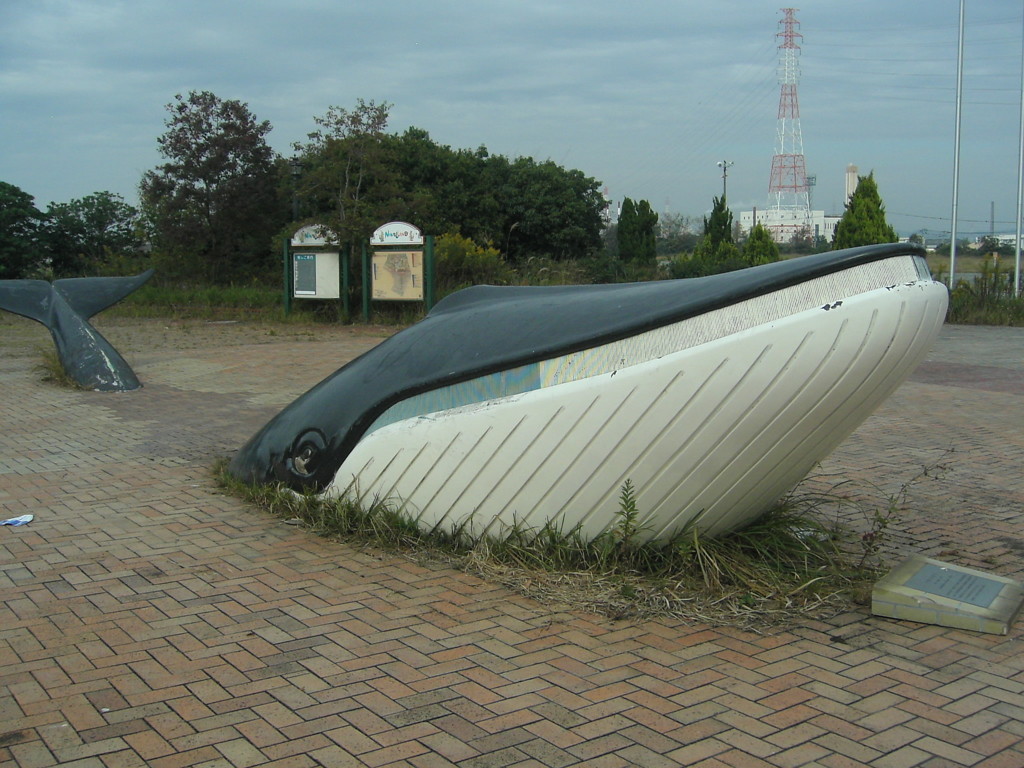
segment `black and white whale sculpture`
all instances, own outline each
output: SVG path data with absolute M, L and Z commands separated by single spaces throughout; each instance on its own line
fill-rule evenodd
M 537 288 L 474 287 L 447 297 L 423 320 L 349 363 L 287 407 L 244 446 L 230 464 L 231 474 L 252 483 L 282 483 L 295 490 L 389 501 L 425 528 L 461 526 L 474 535 L 500 534 L 511 526 L 575 528 L 590 539 L 614 525 L 621 486 L 631 479 L 643 517 L 642 538 L 662 540 L 691 525 L 711 535 L 738 527 L 767 510 L 856 428 L 906 378 L 930 348 L 945 318 L 946 286 L 932 280 L 920 248 L 895 243 L 819 254 L 710 277 L 636 284 Z
M 125 391 L 138 389 L 141 385 L 132 368 L 102 335 L 88 323 L 89 318 L 119 301 L 143 285 L 153 275 L 153 269 L 133 277 L 94 277 L 61 279 L 53 282 L 25 279 L 0 281 L 0 308 L 39 322 L 47 327 L 52 335 L 60 362 L 68 376 L 83 388 L 102 391 Z

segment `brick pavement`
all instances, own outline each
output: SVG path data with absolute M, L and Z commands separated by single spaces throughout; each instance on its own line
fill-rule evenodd
M 218 491 L 208 471 L 214 460 L 235 450 L 271 413 L 353 354 L 378 340 L 331 332 L 328 342 L 221 337 L 219 347 L 138 348 L 130 358 L 146 387 L 128 394 L 75 393 L 38 382 L 34 353 L 12 353 L 0 360 L 0 515 L 36 514 L 31 525 L 0 530 L 0 765 L 83 768 L 301 766 L 527 766 L 888 767 L 1024 766 L 1024 662 L 1019 625 L 1006 638 L 877 618 L 857 607 L 826 622 L 808 620 L 772 635 L 654 620 L 636 625 L 540 604 L 462 573 L 320 539 L 255 511 Z M 946 327 L 937 350 L 891 400 L 823 464 L 821 476 L 841 477 L 866 498 L 885 498 L 922 467 L 944 458 L 950 469 L 908 489 L 909 511 L 892 530 L 896 554 L 914 551 L 1024 579 L 1024 374 L 1024 329 Z

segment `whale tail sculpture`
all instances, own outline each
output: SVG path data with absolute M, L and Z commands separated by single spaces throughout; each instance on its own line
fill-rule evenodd
M 36 321 L 46 326 L 52 335 L 60 362 L 67 374 L 83 388 L 100 391 L 127 391 L 139 388 L 141 384 L 130 366 L 113 347 L 87 320 L 94 315 L 119 301 L 142 286 L 154 274 L 152 269 L 133 277 L 94 277 L 61 279 L 50 283 L 43 280 L 20 279 L 0 281 L 0 308 Z

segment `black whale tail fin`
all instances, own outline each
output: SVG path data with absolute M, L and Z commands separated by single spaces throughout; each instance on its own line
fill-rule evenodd
M 148 281 L 155 271 L 151 269 L 136 276 L 126 277 L 92 277 L 60 279 L 53 283 L 54 289 L 60 292 L 73 310 L 86 319 L 111 306 L 132 293 Z
M 46 281 L 25 279 L 21 280 L 0 280 L 0 309 L 17 314 L 47 325 L 52 303 L 52 285 Z
M 128 391 L 141 386 L 130 366 L 99 332 L 89 324 L 88 318 L 122 299 L 146 282 L 153 275 L 153 269 L 133 277 L 99 277 L 60 279 L 51 284 L 41 280 L 0 280 L 0 308 L 34 320 L 46 326 L 54 340 L 58 355 L 65 372 L 83 388 L 105 391 Z
M 83 319 L 87 319 L 116 303 L 142 286 L 155 272 L 151 269 L 136 276 L 128 277 L 93 277 L 60 279 L 50 283 L 43 280 L 25 279 L 0 281 L 0 309 L 24 316 L 50 327 L 53 308 L 53 291 L 59 292 L 72 310 Z

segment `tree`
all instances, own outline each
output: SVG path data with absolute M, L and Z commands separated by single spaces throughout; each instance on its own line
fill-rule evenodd
M 427 232 L 457 232 L 477 243 L 490 243 L 504 251 L 512 244 L 509 230 L 516 222 L 509 219 L 507 207 L 499 201 L 499 190 L 508 183 L 509 163 L 503 158 L 492 158 L 484 145 L 472 150 L 457 150 L 433 142 L 425 129 L 410 128 L 400 135 L 385 136 L 386 161 L 399 181 L 391 209 L 395 217 L 415 223 Z
M 310 198 L 314 210 L 321 212 L 322 224 L 337 235 L 341 243 L 354 243 L 368 237 L 387 218 L 378 213 L 398 189 L 387 190 L 385 182 L 390 173 L 385 161 L 384 140 L 391 104 L 358 99 L 355 108 L 351 110 L 331 105 L 323 116 L 313 118 L 319 129 L 307 135 L 309 142 L 295 144 L 295 149 L 300 153 L 303 169 L 301 193 Z
M 99 192 L 65 203 L 52 203 L 47 209 L 42 230 L 42 243 L 56 277 L 66 277 L 96 274 L 111 262 L 134 253 L 140 244 L 137 232 L 138 211 L 126 203 L 120 195 L 107 192 Z
M 886 222 L 884 208 L 872 171 L 866 176 L 858 177 L 858 184 L 846 206 L 846 209 L 836 228 L 833 240 L 833 250 L 880 243 L 897 242 L 898 238 L 894 229 Z
M 614 223 L 606 226 L 601 236 L 602 244 L 602 254 L 605 259 L 612 262 L 618 262 L 620 257 L 619 253 L 618 236 L 618 224 Z
M 656 243 L 656 250 L 658 255 L 674 255 L 684 252 L 692 251 L 697 244 L 698 236 L 694 229 L 694 223 L 691 218 L 677 213 L 667 213 L 659 219 L 658 233 Z
M 617 227 L 618 256 L 622 260 L 645 264 L 654 264 L 656 260 L 656 229 L 659 215 L 653 211 L 648 201 L 644 200 L 634 203 L 628 196 L 624 200 Z
M 651 207 L 647 200 L 641 200 L 637 205 L 637 217 L 638 241 L 639 249 L 633 260 L 642 263 L 653 265 L 656 261 L 656 232 L 659 216 Z
M 265 272 L 273 266 L 277 254 L 271 251 L 272 238 L 286 217 L 277 193 L 277 176 L 273 153 L 265 138 L 271 127 L 268 121 L 259 122 L 244 103 L 234 100 L 222 100 L 209 91 L 191 91 L 186 98 L 179 94 L 167 108 L 171 116 L 166 122 L 168 130 L 158 139 L 161 155 L 169 161 L 144 175 L 140 188 L 144 212 L 152 228 L 153 245 L 162 259 L 161 270 L 174 276 L 223 283 Z
M 507 173 L 504 184 L 497 186 L 497 199 L 501 210 L 507 211 L 505 232 L 511 232 L 515 226 L 514 246 L 506 256 L 512 261 L 521 262 L 532 256 L 547 257 L 557 260 L 581 259 L 592 256 L 600 250 L 600 237 L 606 203 L 600 189 L 600 182 L 575 169 L 566 169 L 549 160 L 539 164 L 531 158 L 521 157 L 510 163 L 503 158 L 493 160 L 493 178 L 500 178 Z
M 713 206 L 710 218 L 704 216 L 703 223 L 704 233 L 695 250 L 694 256 L 705 261 L 723 263 L 736 261 L 740 254 L 733 240 L 733 215 L 726 205 L 725 197 L 713 197 Z
M 769 230 L 760 223 L 756 223 L 753 227 L 743 248 L 743 256 L 750 265 L 754 266 L 778 261 L 780 257 L 780 251 Z
M 616 224 L 616 239 L 618 256 L 622 260 L 632 260 L 639 249 L 639 233 L 636 206 L 632 198 L 626 197 L 622 203 Z
M 303 212 L 308 219 L 336 232 L 341 242 L 356 244 L 389 219 L 407 220 L 429 233 L 454 232 L 482 246 L 498 248 L 510 263 L 535 256 L 566 260 L 591 256 L 600 250 L 605 204 L 599 182 L 576 170 L 566 169 L 553 162 L 491 155 L 483 145 L 474 150 L 457 150 L 435 143 L 424 129 L 410 128 L 400 135 L 385 133 L 390 104 L 359 100 L 353 110 L 331 107 L 326 116 L 315 119 L 320 130 L 310 134 L 308 142 L 295 145 L 301 159 L 302 177 L 299 187 Z
M 0 279 L 16 279 L 24 277 L 39 262 L 38 237 L 41 214 L 35 206 L 33 197 L 14 185 L 0 181 Z
M 784 252 L 790 255 L 804 255 L 823 252 L 831 249 L 831 244 L 825 237 L 818 235 L 808 226 L 802 226 L 795 230 L 789 240 L 782 244 Z
M 1012 256 L 1015 250 L 1011 244 L 1002 242 L 997 238 L 993 236 L 983 236 L 979 244 L 978 250 L 982 255 L 997 256 Z

